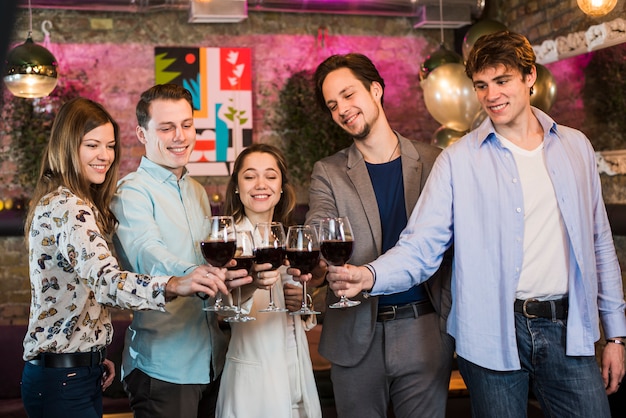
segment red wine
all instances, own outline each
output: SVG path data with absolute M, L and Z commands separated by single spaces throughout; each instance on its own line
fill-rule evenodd
M 277 248 L 269 247 L 259 248 L 255 250 L 256 263 L 258 264 L 271 263 L 273 269 L 279 268 L 283 263 L 283 251 L 284 251 L 282 247 Z
M 201 250 L 205 259 L 211 266 L 218 267 L 223 267 L 227 262 L 233 258 L 236 248 L 236 241 L 201 241 Z
M 289 261 L 290 267 L 298 269 L 303 274 L 307 274 L 312 272 L 313 268 L 318 264 L 320 251 L 318 250 L 307 251 L 289 250 L 289 248 L 286 252 L 287 258 Z
M 235 259 L 237 261 L 237 265 L 235 267 L 231 267 L 227 268 L 230 270 L 245 269 L 249 274 L 253 264 L 255 260 L 255 256 L 236 256 Z
M 352 254 L 353 248 L 353 241 L 327 240 L 329 241 L 322 241 L 320 248 L 321 252 L 323 256 L 329 264 L 334 265 L 344 265 L 348 261 Z

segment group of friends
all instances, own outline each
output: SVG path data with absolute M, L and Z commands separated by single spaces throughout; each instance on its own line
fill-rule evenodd
M 135 417 L 321 418 L 321 411 L 305 332 L 316 325 L 316 317 L 257 312 L 268 304 L 268 289 L 273 286 L 278 305 L 299 310 L 302 294 L 297 282 L 328 287 L 328 304 L 342 295 L 360 298 L 359 306 L 326 311 L 319 352 L 330 361 L 335 405 L 339 417 L 385 417 L 391 409 L 396 418 L 444 417 L 454 356 L 469 391 L 473 418 L 525 418 L 530 389 L 547 417 L 611 417 L 607 395 L 617 391 L 625 373 L 626 320 L 621 274 L 605 209 L 593 149 L 584 133 L 558 124 L 529 102 L 537 75 L 534 52 L 526 37 L 506 31 L 480 37 L 467 58 L 466 70 L 487 118 L 481 125 L 444 150 L 406 138 L 391 128 L 383 108 L 385 83 L 372 61 L 359 53 L 331 56 L 318 66 L 314 79 L 318 103 L 353 139 L 353 145 L 317 162 L 312 172 L 306 224 L 325 217 L 348 216 L 356 234 L 350 264 L 330 267 L 322 259 L 312 273 L 303 274 L 295 268 L 256 263 L 251 271 L 207 266 L 199 248 L 203 218 L 212 211 L 205 189 L 185 169 L 196 140 L 191 93 L 176 84 L 155 85 L 143 93 L 136 107 L 136 136 L 146 149 L 137 170 L 118 180 L 121 145 L 118 125 L 102 105 L 80 97 L 63 104 L 54 122 L 25 225 L 32 295 L 29 325 L 24 342 L 23 402 L 29 417 L 102 417 L 102 392 L 115 378 L 114 364 L 105 357 L 112 335 L 110 306 L 134 310 L 132 322 L 126 332 L 121 377 Z M 290 226 L 296 201 L 283 153 L 271 144 L 255 143 L 238 154 L 227 188 L 224 212 L 234 216 L 238 228 L 251 230 L 259 222 L 278 221 Z M 241 287 L 243 306 L 257 321 L 230 324 L 230 338 L 220 330 L 217 314 L 203 310 L 219 294 Z M 593 348 L 600 338 L 600 323 L 606 340 L 599 366 Z

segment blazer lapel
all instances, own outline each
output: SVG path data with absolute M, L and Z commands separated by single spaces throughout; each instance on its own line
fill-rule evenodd
M 404 187 L 407 218 L 409 218 L 416 204 L 421 192 L 422 185 L 423 165 L 420 159 L 420 155 L 412 144 L 411 141 L 396 133 L 400 141 Z
M 380 254 L 382 246 L 382 227 L 380 221 L 380 217 L 377 202 L 366 165 L 362 155 L 353 143 L 348 152 L 347 169 L 347 174 L 354 186 L 359 196 L 361 205 L 369 224 L 371 234 L 375 242 L 378 254 Z

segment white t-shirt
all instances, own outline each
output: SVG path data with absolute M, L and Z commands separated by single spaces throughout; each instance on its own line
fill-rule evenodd
M 521 299 L 535 298 L 541 300 L 555 299 L 564 296 L 568 293 L 568 274 L 569 256 L 566 233 L 559 209 L 554 189 L 545 164 L 543 148 L 543 142 L 533 150 L 524 150 L 502 136 L 498 135 L 503 145 L 510 150 L 514 157 L 517 167 L 524 198 L 524 259 L 516 294 L 516 298 Z

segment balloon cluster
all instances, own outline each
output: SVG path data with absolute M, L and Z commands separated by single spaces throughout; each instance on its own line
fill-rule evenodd
M 433 118 L 442 125 L 433 133 L 432 144 L 444 148 L 461 138 L 465 134 L 479 126 L 486 119 L 486 114 L 481 108 L 475 94 L 472 81 L 466 76 L 464 63 L 477 39 L 484 35 L 501 31 L 507 30 L 506 26 L 496 21 L 487 19 L 478 22 L 470 27 L 464 38 L 462 48 L 463 56 L 446 49 L 443 45 L 426 59 L 420 69 L 420 84 L 423 91 L 426 108 Z M 531 97 L 531 105 L 536 107 L 546 112 L 551 108 L 556 96 L 556 86 L 554 78 L 548 69 L 540 64 L 536 64 L 537 70 L 537 79 L 533 88 L 534 93 Z

